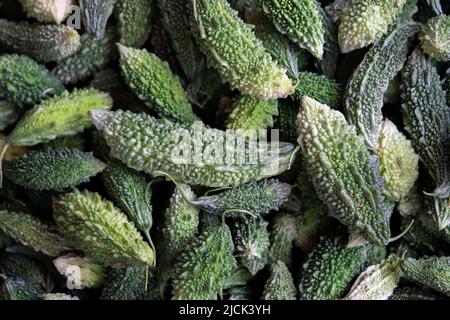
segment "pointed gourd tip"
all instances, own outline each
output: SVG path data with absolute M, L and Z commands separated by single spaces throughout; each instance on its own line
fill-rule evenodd
M 109 111 L 97 109 L 93 110 L 90 110 L 90 116 L 94 125 L 96 128 L 96 129 L 101 131 L 102 130 L 105 128 L 105 121 L 108 115 L 109 115 Z

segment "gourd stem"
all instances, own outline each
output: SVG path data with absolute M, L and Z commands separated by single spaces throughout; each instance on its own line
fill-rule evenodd
M 151 266 L 155 266 L 156 264 L 156 250 L 153 242 L 150 235 L 149 230 L 145 230 L 144 233 L 145 236 L 149 243 L 152 250 L 153 250 L 154 256 L 153 265 Z
M 415 221 L 414 220 L 413 218 L 411 221 L 405 229 L 404 231 L 403 231 L 397 236 L 390 239 L 389 238 L 389 243 L 391 243 L 398 240 L 404 236 L 410 229 L 413 225 Z
M 3 184 L 3 165 L 2 167 L 3 161 L 4 155 L 5 155 L 7 150 L 9 146 L 10 145 L 6 143 L 4 146 L 2 151 L 0 155 L 0 188 L 2 188 Z
M 256 219 L 256 218 L 260 217 L 259 216 L 247 210 L 243 209 L 229 209 L 225 211 L 224 210 L 223 215 L 226 215 L 228 213 L 237 212 L 247 214 Z
M 185 194 L 183 189 L 182 189 L 180 184 L 169 174 L 161 171 L 157 171 L 154 173 L 159 174 L 166 176 L 169 180 L 173 182 L 178 190 L 179 190 L 182 197 L 185 201 L 192 205 L 197 206 L 197 204 L 191 200 L 189 200 Z

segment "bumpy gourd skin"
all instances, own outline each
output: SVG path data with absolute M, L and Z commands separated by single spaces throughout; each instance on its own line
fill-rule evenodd
M 8 137 L 8 143 L 12 145 L 23 146 L 29 146 L 55 139 L 57 136 L 73 135 L 93 125 L 89 118 L 89 111 L 95 109 L 110 109 L 112 106 L 112 99 L 109 95 L 93 89 L 88 89 L 78 90 L 76 89 L 70 93 L 66 91 L 60 95 L 44 101 L 26 113 Z
M 362 233 L 366 239 L 378 244 L 387 245 L 390 235 L 389 222 L 391 211 L 385 204 L 382 179 L 379 175 L 378 159 L 370 155 L 365 146 L 362 138 L 356 134 L 354 127 L 349 125 L 342 114 L 308 97 L 304 96 L 297 122 L 299 137 L 298 141 L 302 148 L 302 152 L 305 159 L 307 172 L 311 178 L 318 195 L 327 206 L 330 214 L 349 227 L 350 231 Z
M 421 51 L 417 49 L 411 56 L 407 65 L 403 71 L 402 78 L 402 108 L 405 127 L 420 158 L 437 185 L 433 192 L 434 196 L 444 198 L 450 196 L 450 129 L 448 125 L 450 118 L 450 109 L 446 103 L 446 94 L 441 85 L 439 75 L 437 72 L 436 67 L 426 60 Z
M 47 70 L 44 66 L 39 64 L 27 56 L 14 54 L 10 55 L 5 54 L 0 57 L 0 90 L 8 100 L 20 106 L 32 106 L 49 97 L 62 93 L 64 89 L 62 83 Z
M 105 169 L 105 164 L 93 157 L 92 153 L 85 153 L 75 149 L 62 149 L 58 150 L 49 149 L 45 150 L 33 150 L 10 162 L 6 162 L 3 168 L 5 177 L 17 184 L 31 190 L 61 190 L 65 188 L 72 187 L 89 180 L 89 178 L 94 176 Z
M 294 243 L 298 236 L 296 224 L 296 218 L 292 215 L 288 213 L 281 213 L 274 217 L 273 223 L 270 234 L 270 245 L 269 257 L 272 262 L 281 261 L 288 266 L 290 266 L 292 262 L 292 254 Z
M 268 223 L 261 218 L 248 217 L 235 223 L 233 240 L 235 247 L 235 254 L 241 265 L 248 269 L 248 270 L 253 276 L 259 271 L 264 268 L 268 261 L 269 237 L 269 233 L 267 229 Z
M 0 100 L 0 131 L 2 131 L 9 127 L 10 125 L 14 124 L 18 121 L 20 116 L 22 112 L 21 108 L 16 105 L 5 100 Z
M 320 2 L 316 0 L 312 0 L 315 2 L 316 6 L 321 18 L 324 35 L 324 52 L 323 57 L 319 64 L 322 71 L 325 76 L 330 79 L 334 79 L 337 68 L 340 51 L 338 40 L 338 30 L 336 25 L 331 20 L 329 16 L 326 12 L 322 7 Z
M 112 13 L 116 0 L 79 0 L 81 15 L 83 22 L 84 26 L 89 33 L 97 40 L 99 40 L 103 38 L 107 22 L 109 18 Z
M 226 225 L 208 228 L 199 236 L 191 242 L 181 256 L 175 266 L 175 274 L 173 282 L 173 299 L 178 300 L 196 300 L 215 299 L 221 290 L 225 280 L 229 277 L 236 266 L 236 262 L 233 256 L 234 247 L 230 231 Z
M 426 287 L 430 288 L 447 295 L 450 296 L 450 257 L 443 256 L 439 257 L 430 257 L 418 259 L 408 258 L 403 262 L 402 269 L 406 277 L 406 278 Z
M 151 16 L 151 11 L 153 0 L 117 0 L 114 10 L 114 14 L 118 22 L 117 26 L 120 38 L 119 42 L 125 46 L 140 48 L 144 45 L 148 38 L 151 30 L 152 21 Z
M 368 52 L 361 63 L 357 68 L 354 73 L 346 88 L 345 107 L 347 117 L 350 123 L 355 125 L 359 133 L 362 134 L 369 148 L 375 149 L 381 128 L 383 117 L 381 110 L 383 105 L 383 98 L 390 82 L 397 74 L 403 66 L 407 58 L 409 50 L 409 44 L 419 27 L 414 24 L 406 24 L 400 26 L 392 31 L 389 35 L 379 40 Z
M 110 201 L 102 199 L 99 194 L 87 191 L 80 192 L 76 188 L 73 192 L 65 194 L 54 200 L 53 209 L 53 215 L 59 230 L 64 234 L 68 241 L 96 262 L 105 266 L 117 267 L 128 266 L 148 266 L 154 264 L 154 253 L 147 243 L 145 243 L 133 223 L 129 222 L 124 214 L 115 207 Z
M 232 111 L 227 120 L 226 127 L 229 129 L 258 130 L 269 128 L 273 126 L 273 116 L 278 115 L 278 104 L 277 100 L 266 100 L 243 95 L 239 97 L 232 105 Z
M 65 58 L 75 53 L 80 47 L 80 37 L 75 29 L 61 25 L 37 25 L 26 22 L 11 22 L 0 18 L 0 44 L 17 53 L 27 55 L 41 62 L 57 61 Z
M 235 210 L 245 210 L 257 215 L 263 216 L 267 214 L 272 210 L 278 210 L 281 205 L 287 200 L 292 188 L 289 184 L 281 182 L 275 179 L 265 180 L 251 182 L 228 190 L 216 195 L 208 196 L 203 196 L 191 201 L 191 203 L 196 205 L 203 211 L 219 215 L 224 214 L 227 216 L 235 216 L 240 214 L 232 211 Z
M 418 177 L 418 166 L 419 158 L 412 147 L 410 142 L 397 128 L 390 120 L 386 119 L 383 123 L 379 141 L 376 153 L 379 157 L 380 161 L 380 172 L 384 180 L 384 194 L 392 201 L 398 202 L 408 194 Z
M 395 20 L 400 13 L 407 0 L 360 0 L 358 1 L 352 1 L 342 12 L 340 16 L 339 37 L 339 43 L 341 48 L 341 52 L 345 53 L 368 46 L 378 38 L 386 34 L 389 28 L 395 21 Z
M 261 299 L 264 300 L 296 300 L 296 296 L 297 294 L 293 278 L 290 272 L 286 266 L 282 261 L 277 261 L 271 265 L 271 271 L 270 275 L 265 284 L 263 293 Z
M 321 60 L 323 55 L 324 35 L 321 16 L 313 0 L 259 0 L 263 10 L 267 16 L 271 19 L 278 31 L 288 36 L 290 40 L 311 52 L 317 59 Z
M 127 84 L 147 106 L 154 109 L 162 117 L 170 118 L 182 123 L 191 123 L 199 119 L 193 112 L 185 92 L 177 76 L 171 72 L 168 64 L 159 59 L 156 55 L 145 50 L 141 50 L 125 47 L 119 44 L 119 50 L 121 57 L 120 62 L 121 70 Z
M 172 47 L 183 70 L 188 80 L 192 81 L 204 67 L 204 57 L 198 48 L 190 31 L 189 19 L 187 11 L 187 0 L 156 0 L 162 17 L 162 23 L 170 39 Z
M 65 84 L 73 84 L 85 80 L 104 68 L 108 63 L 114 60 L 118 57 L 117 49 L 115 45 L 116 37 L 116 31 L 112 28 L 108 28 L 101 40 L 94 40 L 90 35 L 86 33 L 81 36 L 81 47 L 79 51 L 63 60 L 62 59 L 52 71 L 53 74 Z
M 446 62 L 450 61 L 450 17 L 445 15 L 440 16 L 429 19 L 423 27 L 420 35 L 421 47 L 426 54 L 437 61 Z
M 207 56 L 208 63 L 217 69 L 223 80 L 230 83 L 232 89 L 238 89 L 241 93 L 264 99 L 275 99 L 285 97 L 293 93 L 293 87 L 283 68 L 275 63 L 269 54 L 265 51 L 261 41 L 256 38 L 250 26 L 244 23 L 238 16 L 236 11 L 232 9 L 227 0 L 190 0 L 189 4 L 190 20 L 192 31 L 202 52 Z
M 258 180 L 278 174 L 288 169 L 296 151 L 293 145 L 280 142 L 280 151 L 278 155 L 259 155 L 254 163 L 244 163 L 240 161 L 239 157 L 244 155 L 234 153 L 230 159 L 226 159 L 227 152 L 213 156 L 213 151 L 222 148 L 228 140 L 232 144 L 245 148 L 245 153 L 248 157 L 250 151 L 241 137 L 231 134 L 227 139 L 225 132 L 209 128 L 198 122 L 186 127 L 171 122 L 165 119 L 157 119 L 145 114 L 136 114 L 125 111 L 108 112 L 98 110 L 90 113 L 96 128 L 102 131 L 107 143 L 111 149 L 111 155 L 127 164 L 131 168 L 140 171 L 144 171 L 154 176 L 164 173 L 170 174 L 175 180 L 181 183 L 218 187 L 237 186 L 252 180 Z M 201 154 L 197 154 L 194 158 L 182 152 L 190 149 L 192 147 L 199 148 Z M 200 159 L 195 158 L 200 155 Z
M 68 16 L 73 0 L 19 0 L 22 6 L 28 17 L 32 17 L 42 22 L 51 22 L 60 23 Z
M 358 276 L 348 293 L 343 300 L 387 300 L 392 294 L 399 282 L 401 274 L 401 264 L 402 262 L 400 258 L 394 254 L 391 254 L 388 258 L 384 260 L 379 264 L 370 266 Z
M 303 264 L 300 275 L 301 277 L 299 287 L 300 299 L 311 300 L 332 300 L 341 298 L 346 292 L 352 281 L 360 272 L 364 259 L 363 260 L 365 247 L 360 247 L 346 248 L 345 243 L 339 238 L 325 238 L 317 245 L 309 255 L 306 262 Z
M 71 278 L 74 267 L 79 269 L 79 278 L 77 283 L 75 283 L 76 289 L 95 288 L 101 287 L 104 281 L 105 275 L 106 270 L 101 265 L 97 264 L 90 259 L 85 257 L 77 256 L 73 254 L 69 254 L 67 255 L 61 256 L 53 260 L 53 263 L 60 274 L 66 277 L 67 279 Z
M 300 101 L 303 96 L 307 96 L 312 98 L 333 108 L 339 108 L 342 100 L 342 90 L 340 86 L 333 80 L 331 80 L 322 75 L 317 74 L 309 72 L 300 72 L 296 80 L 298 84 L 297 85 L 294 93 L 291 97 L 296 101 Z
M 49 256 L 58 256 L 63 252 L 71 249 L 65 240 L 59 235 L 49 231 L 50 227 L 42 222 L 37 218 L 21 212 L 16 212 L 5 210 L 0 210 L 0 230 L 1 230 L 16 241 L 24 245 L 32 248 L 36 251 L 40 251 Z

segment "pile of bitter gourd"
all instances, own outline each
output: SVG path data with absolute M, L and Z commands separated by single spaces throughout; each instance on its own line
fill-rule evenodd
M 444 299 L 450 295 L 450 14 L 449 1 L 429 0 L 53 0 L 0 0 L 0 127 L 1 133 L 0 248 L 0 299 L 24 300 L 131 299 L 262 299 L 266 300 L 325 299 Z M 240 156 L 251 158 L 245 133 L 277 128 L 281 143 L 274 138 L 260 145 L 254 161 L 243 162 L 235 155 L 224 164 L 222 150 L 227 140 L 243 147 Z M 193 162 L 174 157 L 175 150 L 195 142 Z M 263 153 L 265 149 L 279 149 L 276 154 Z

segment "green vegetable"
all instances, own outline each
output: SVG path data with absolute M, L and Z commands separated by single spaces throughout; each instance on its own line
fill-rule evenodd
M 389 27 L 393 24 L 400 13 L 407 0 L 361 0 L 357 1 L 351 1 L 349 5 L 345 7 L 340 15 L 339 36 L 339 42 L 342 53 L 347 53 L 351 51 L 365 47 L 373 43 L 380 37 L 388 33 Z
M 290 266 L 292 262 L 292 252 L 294 244 L 294 240 L 296 240 L 298 236 L 296 225 L 296 220 L 294 216 L 288 213 L 280 213 L 275 216 L 270 234 L 270 246 L 269 257 L 272 262 L 281 261 L 288 266 Z
M 41 266 L 38 263 L 24 255 L 16 254 L 8 254 L 2 253 L 0 256 L 0 300 L 37 300 L 41 295 L 45 293 L 46 287 L 46 277 Z
M 388 258 L 384 260 L 379 264 L 370 266 L 360 274 L 353 284 L 349 292 L 344 299 L 347 300 L 386 300 L 390 297 L 400 281 L 402 260 L 394 254 L 391 254 Z
M 9 127 L 10 125 L 15 124 L 18 120 L 20 116 L 21 112 L 21 109 L 17 106 L 12 103 L 9 102 L 4 100 L 0 100 L 0 131 L 2 131 Z
M 225 141 L 225 132 L 209 128 L 198 122 L 186 128 L 164 119 L 158 120 L 148 115 L 121 111 L 111 112 L 97 110 L 90 113 L 96 128 L 102 131 L 111 150 L 111 155 L 126 163 L 129 167 L 139 171 L 145 171 L 153 176 L 169 174 L 178 182 L 183 183 L 216 187 L 236 186 L 252 180 L 257 180 L 278 174 L 288 169 L 296 151 L 291 144 L 280 143 L 279 155 L 262 155 L 256 158 L 256 162 L 249 164 L 243 163 L 238 159 L 234 158 L 229 161 L 224 157 L 213 159 L 205 152 L 210 152 L 210 142 L 216 147 L 218 141 L 222 144 L 227 141 L 234 145 L 246 146 L 241 136 L 230 134 Z M 200 133 L 202 141 L 197 141 L 201 146 L 201 159 L 190 159 L 183 155 L 182 151 L 190 148 L 194 134 L 197 138 Z M 180 139 L 188 143 L 177 144 Z M 243 152 L 248 155 L 249 148 Z M 206 166 L 203 161 L 209 161 Z M 132 141 L 128 137 L 133 137 Z
M 324 33 L 322 23 L 322 19 L 316 4 L 313 0 L 258 0 L 264 12 L 271 20 L 279 32 L 288 36 L 290 40 L 312 53 L 317 59 L 321 60 L 323 55 L 324 37 Z
M 278 210 L 281 205 L 286 202 L 292 188 L 289 184 L 281 182 L 275 179 L 267 179 L 259 181 L 250 182 L 215 195 L 209 196 L 204 196 L 200 197 L 195 200 L 191 200 L 190 203 L 197 206 L 203 211 L 214 214 L 220 215 L 224 214 L 227 216 L 236 216 L 236 212 L 245 211 L 255 215 L 265 216 L 272 210 Z
M 113 205 L 112 202 L 102 199 L 99 194 L 87 191 L 81 192 L 76 189 L 73 192 L 62 195 L 54 200 L 53 209 L 53 214 L 59 230 L 65 235 L 68 241 L 78 249 L 81 250 L 94 261 L 105 266 L 110 266 L 114 267 L 123 266 L 148 266 L 154 264 L 154 253 L 147 243 L 143 241 L 141 236 L 133 224 L 127 220 L 126 216 Z
M 109 95 L 93 89 L 85 89 L 83 90 L 74 90 L 72 93 L 64 92 L 60 95 L 44 101 L 26 113 L 8 137 L 8 144 L 19 146 L 29 146 L 55 139 L 57 137 L 67 135 L 72 135 L 82 131 L 93 123 L 89 119 L 89 110 L 98 109 L 110 109 L 112 105 L 112 100 Z
M 238 130 L 236 129 L 251 130 L 260 130 L 272 127 L 273 125 L 273 116 L 278 115 L 278 104 L 277 100 L 265 100 L 244 95 L 239 97 L 232 105 L 232 111 L 227 120 L 227 124 L 226 125 L 227 129 L 231 129 Z
M 22 6 L 28 17 L 32 17 L 42 22 L 54 22 L 58 24 L 62 22 L 68 15 L 73 1 L 71 0 L 18 0 Z
M 430 288 L 447 295 L 450 296 L 450 257 L 430 257 L 418 259 L 408 258 L 403 261 L 402 269 L 406 277 L 406 278 L 426 287 Z
M 118 161 L 112 161 L 102 173 L 101 178 L 107 193 L 114 202 L 130 219 L 136 226 L 141 231 L 145 234 L 149 242 L 152 243 L 149 231 L 152 226 L 152 208 L 150 203 L 151 191 L 146 175 L 135 171 L 127 167 Z
M 102 300 L 146 300 L 153 297 L 151 291 L 145 291 L 146 277 L 146 269 L 141 267 L 128 267 L 126 268 L 116 268 L 110 269 L 104 284 L 100 298 Z
M 116 38 L 115 30 L 111 28 L 108 28 L 101 40 L 95 40 L 88 34 L 83 34 L 80 39 L 81 43 L 81 49 L 76 53 L 60 61 L 56 67 L 51 71 L 59 80 L 65 84 L 73 84 L 87 79 L 101 70 L 110 62 L 115 60 L 118 55 L 115 44 Z
M 86 148 L 86 141 L 83 136 L 82 137 L 80 133 L 76 135 L 68 136 L 62 136 L 48 142 L 41 144 L 41 148 L 44 149 L 49 149 L 47 148 L 56 149 L 77 149 L 81 151 L 85 150 Z
M 125 47 L 119 44 L 119 51 L 121 56 L 120 63 L 123 75 L 127 84 L 139 97 L 145 104 L 156 111 L 160 116 L 175 120 L 182 123 L 191 123 L 199 119 L 193 112 L 185 92 L 177 76 L 170 71 L 169 65 L 161 60 L 155 55 L 146 51 Z
M 303 96 L 307 96 L 312 98 L 320 102 L 328 105 L 333 108 L 339 108 L 341 103 L 342 97 L 342 90 L 340 86 L 333 80 L 331 80 L 322 75 L 317 74 L 308 72 L 300 72 L 298 78 L 296 79 L 298 83 L 295 89 L 295 93 L 291 97 L 296 101 L 300 101 Z
M 11 102 L 20 106 L 32 106 L 54 95 L 62 93 L 64 88 L 60 81 L 53 76 L 45 67 L 37 63 L 29 57 L 14 54 L 10 55 L 5 54 L 0 56 L 0 92 L 4 92 L 4 97 Z
M 233 241 L 235 245 L 236 252 L 236 256 L 241 265 L 248 269 L 251 274 L 254 275 L 259 271 L 264 268 L 268 261 L 269 237 L 269 233 L 267 229 L 268 223 L 261 218 L 249 217 L 240 221 L 236 221 L 234 231 L 234 236 Z
M 405 129 L 409 134 L 414 147 L 429 173 L 435 182 L 436 186 L 432 194 L 436 197 L 443 198 L 450 196 L 450 129 L 447 124 L 450 120 L 450 109 L 446 103 L 446 94 L 441 85 L 439 76 L 435 67 L 425 59 L 420 50 L 416 50 L 412 54 L 406 67 L 403 71 L 402 92 L 402 105 L 403 117 L 405 124 Z M 440 227 L 445 227 L 444 221 L 439 221 Z M 443 218 L 438 215 L 437 220 Z
M 299 141 L 306 164 L 307 171 L 319 197 L 328 207 L 329 214 L 337 218 L 344 224 L 348 226 L 351 233 L 360 233 L 366 239 L 378 244 L 387 245 L 390 235 L 389 220 L 392 208 L 386 205 L 383 193 L 383 184 L 379 174 L 379 167 L 377 159 L 371 156 L 367 150 L 361 137 L 357 135 L 353 126 L 348 125 L 342 114 L 308 97 L 304 97 L 297 122 L 299 133 Z
M 355 125 L 357 130 L 364 138 L 369 148 L 375 149 L 380 132 L 383 118 L 381 109 L 383 105 L 383 98 L 389 83 L 403 66 L 407 58 L 410 41 L 418 30 L 418 26 L 414 24 L 406 24 L 400 26 L 392 31 L 389 35 L 379 40 L 375 44 L 368 52 L 361 63 L 357 68 L 354 73 L 346 88 L 345 107 L 348 119 L 350 123 Z
M 424 25 L 420 34 L 421 47 L 425 53 L 435 60 L 445 62 L 450 62 L 450 44 L 448 39 L 450 38 L 450 17 L 445 15 L 439 15 L 441 16 L 432 18 Z
M 32 24 L 25 22 L 14 22 L 0 19 L 0 44 L 14 52 L 30 56 L 30 57 L 42 62 L 57 61 L 65 58 L 75 53 L 80 47 L 80 38 L 76 30 L 68 26 L 47 24 L 48 25 Z
M 58 256 L 62 253 L 71 249 L 64 239 L 57 233 L 50 231 L 51 227 L 35 217 L 21 212 L 16 212 L 4 210 L 0 210 L 0 228 L 4 233 L 12 238 L 16 241 L 35 250 L 50 256 Z
M 358 275 L 370 252 L 367 247 L 357 247 L 347 248 L 341 238 L 337 237 L 333 238 L 325 238 L 317 245 L 309 255 L 302 267 L 299 288 L 300 298 L 310 300 L 331 300 L 340 298 L 345 294 L 353 279 Z
M 186 77 L 190 81 L 194 79 L 204 67 L 204 58 L 197 46 L 190 30 L 189 19 L 187 9 L 187 1 L 183 0 L 156 0 L 162 17 L 162 22 L 165 29 L 171 42 L 172 48 L 174 51 Z
M 418 177 L 418 166 L 419 158 L 412 147 L 410 142 L 397 128 L 390 120 L 386 119 L 383 123 L 376 153 L 380 160 L 380 172 L 384 180 L 384 192 L 387 198 L 398 203 L 403 198 L 407 196 Z
M 271 273 L 265 284 L 264 290 L 261 299 L 264 300 L 296 300 L 297 293 L 292 276 L 290 272 L 286 266 L 282 261 L 277 261 L 271 265 Z
M 114 14 L 118 22 L 117 26 L 120 38 L 119 42 L 125 46 L 137 48 L 141 48 L 146 42 L 151 30 L 151 11 L 153 0 L 117 0 L 114 10 Z
M 109 18 L 112 13 L 116 0 L 79 0 L 79 4 L 80 6 L 83 23 L 87 31 L 93 36 L 95 40 L 99 40 L 103 38 L 107 23 Z
M 248 95 L 264 99 L 273 99 L 285 97 L 293 93 L 293 88 L 285 70 L 274 62 L 269 54 L 265 51 L 261 41 L 256 38 L 250 26 L 244 23 L 238 16 L 236 11 L 232 9 L 226 0 L 194 0 L 189 2 L 190 20 L 192 31 L 202 52 L 207 56 L 208 64 L 216 68 L 224 81 L 229 82 L 232 89 L 239 89 L 242 94 Z
M 317 9 L 320 15 L 324 32 L 324 51 L 323 58 L 320 62 L 320 67 L 325 76 L 330 79 L 333 79 L 337 69 L 338 61 L 340 50 L 338 42 L 338 31 L 336 25 L 332 22 L 330 18 L 317 0 L 313 0 L 316 4 Z
M 35 190 L 61 190 L 65 188 L 70 188 L 87 181 L 92 177 L 105 169 L 106 165 L 100 161 L 93 157 L 92 153 L 85 153 L 75 149 L 60 149 L 58 150 L 48 149 L 46 150 L 36 150 L 28 152 L 14 160 L 4 164 L 4 175 L 13 182 L 28 189 Z
M 175 300 L 197 300 L 214 299 L 220 292 L 225 280 L 229 277 L 236 266 L 236 262 L 233 256 L 234 247 L 230 231 L 226 225 L 208 228 L 190 243 L 179 259 L 175 266 L 175 274 L 172 293 Z
M 93 262 L 88 258 L 71 255 L 67 255 L 56 258 L 52 261 L 60 274 L 66 277 L 68 281 L 75 289 L 96 288 L 101 286 L 105 277 L 105 269 L 101 266 Z

